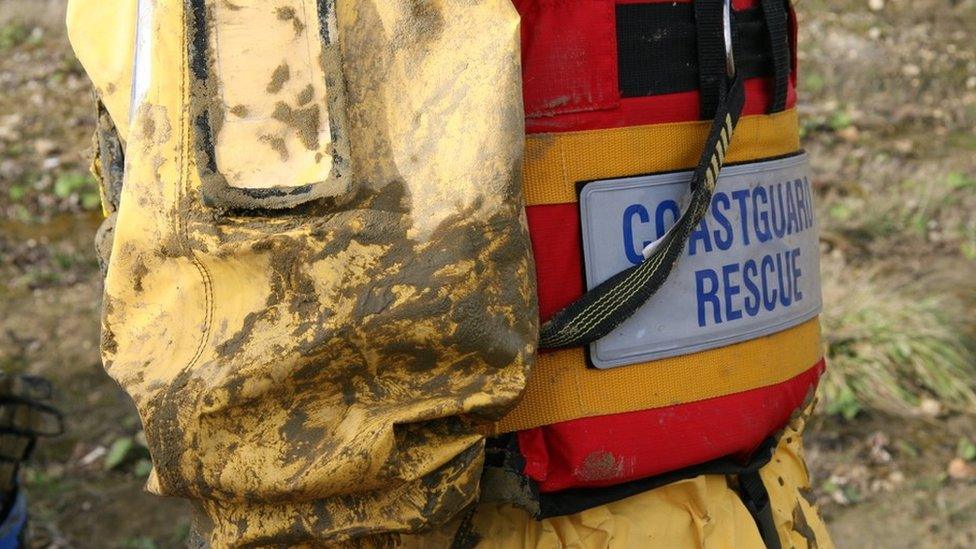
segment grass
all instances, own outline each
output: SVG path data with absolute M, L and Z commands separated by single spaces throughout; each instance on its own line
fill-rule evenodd
M 925 241 L 933 230 L 947 232 L 947 238 L 957 240 L 968 236 L 972 238 L 971 218 L 963 213 L 962 201 L 976 193 L 976 177 L 958 172 L 950 172 L 943 175 L 916 180 L 910 179 L 883 188 L 870 191 L 859 188 L 842 196 L 831 199 L 827 206 L 829 220 L 826 225 L 829 229 L 843 234 L 853 241 L 864 244 L 894 238 L 902 239 L 908 237 Z M 960 244 L 964 246 L 968 243 L 964 239 Z
M 823 234 L 832 247 L 823 262 L 824 303 L 824 331 L 830 364 L 823 388 L 824 411 L 851 419 L 866 410 L 916 415 L 927 401 L 935 401 L 942 411 L 976 412 L 976 320 L 971 313 L 976 304 L 976 286 L 967 281 L 964 273 L 976 270 L 976 221 L 969 213 L 976 204 L 976 177 L 959 146 L 939 151 L 952 159 L 952 164 L 940 162 L 937 157 L 913 159 L 889 156 L 891 143 L 875 139 L 853 145 L 831 140 L 831 134 L 854 123 L 843 109 L 832 114 L 812 117 L 805 123 L 809 132 L 820 132 L 833 153 L 862 151 L 861 160 L 847 157 L 851 169 L 832 178 L 820 196 Z
M 944 295 L 932 294 L 923 283 L 902 287 L 892 287 L 879 278 L 849 269 L 825 269 L 825 301 L 824 328 L 830 365 L 823 389 L 825 411 L 851 419 L 864 410 L 877 410 L 898 414 L 916 414 L 926 398 L 937 401 L 943 410 L 976 412 L 976 346 L 967 333 L 966 307 Z
M 922 176 L 883 186 L 857 186 L 842 194 L 827 195 L 823 209 L 828 213 L 824 225 L 828 232 L 842 235 L 847 251 L 824 260 L 824 328 L 830 365 L 823 389 L 825 411 L 850 419 L 865 411 L 875 410 L 897 414 L 917 414 L 925 401 L 936 401 L 942 411 L 976 412 L 976 332 L 971 310 L 976 304 L 976 286 L 960 289 L 961 272 L 976 268 L 976 227 L 967 212 L 976 193 L 976 179 L 962 172 L 950 171 L 938 175 Z

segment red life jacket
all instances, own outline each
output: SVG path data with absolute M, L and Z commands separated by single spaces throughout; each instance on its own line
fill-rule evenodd
M 543 494 L 617 485 L 668 474 L 717 460 L 745 461 L 782 427 L 811 394 L 824 368 L 817 317 L 820 307 L 817 234 L 805 157 L 799 144 L 796 110 L 796 18 L 786 1 L 735 0 L 730 20 L 735 66 L 746 96 L 707 215 L 692 234 L 667 280 L 635 314 L 595 344 L 542 351 L 521 403 L 494 427 L 494 434 L 515 433 L 523 472 Z M 725 27 L 715 28 L 714 1 L 515 0 L 522 19 L 522 61 L 527 134 L 524 173 L 526 208 L 536 264 L 541 321 L 545 322 L 603 280 L 626 266 L 640 264 L 645 247 L 665 234 L 680 214 L 690 172 L 698 162 L 717 106 L 713 83 L 724 78 L 724 51 L 713 51 Z

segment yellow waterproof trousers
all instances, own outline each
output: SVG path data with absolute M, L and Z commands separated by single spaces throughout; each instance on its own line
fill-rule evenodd
M 590 509 L 577 514 L 537 521 L 523 511 L 508 505 L 481 505 L 474 516 L 474 531 L 481 537 L 478 547 L 503 549 L 526 547 L 553 548 L 569 547 L 584 548 L 721 548 L 748 549 L 765 547 L 755 522 L 726 476 L 703 475 L 642 493 L 620 501 Z M 802 419 L 796 419 L 783 436 L 770 463 L 761 469 L 761 475 L 770 497 L 774 520 L 783 548 L 829 548 L 833 546 L 825 526 L 812 501 L 808 474 L 802 456 Z
M 755 522 L 727 477 L 720 475 L 703 475 L 654 489 L 610 504 L 598 506 L 573 515 L 536 520 L 528 513 L 511 505 L 482 504 L 477 507 L 471 522 L 471 532 L 467 537 L 472 546 L 486 549 L 547 548 L 703 548 L 760 549 L 765 547 Z M 783 434 L 771 460 L 760 472 L 771 501 L 774 522 L 783 548 L 833 548 L 833 543 L 812 499 L 809 477 L 803 458 L 801 433 L 805 423 L 803 417 L 797 417 Z M 454 540 L 456 525 L 446 531 L 399 538 L 400 544 L 407 547 L 445 547 Z
M 506 547 L 637 547 L 756 546 L 756 526 L 722 476 L 691 479 L 575 515 L 538 522 L 516 508 L 478 503 L 486 427 L 515 405 L 533 365 L 538 328 L 533 266 L 523 214 L 520 173 L 524 145 L 520 86 L 518 15 L 508 0 L 338 0 L 309 0 L 70 0 L 68 36 L 95 86 L 100 111 L 94 171 L 102 178 L 107 219 L 100 247 L 106 267 L 102 351 L 106 370 L 134 398 L 155 463 L 147 488 L 153 493 L 190 499 L 197 510 L 196 532 L 210 547 L 449 546 L 453 543 Z M 807 486 L 797 427 L 763 471 L 785 546 L 830 545 L 820 522 L 800 493 Z

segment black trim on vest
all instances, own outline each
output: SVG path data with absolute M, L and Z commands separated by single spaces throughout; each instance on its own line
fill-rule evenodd
M 680 481 L 704 475 L 719 475 L 735 477 L 738 495 L 755 521 L 761 537 L 769 549 L 782 549 L 775 525 L 768 493 L 758 471 L 770 462 L 782 434 L 778 432 L 763 442 L 745 464 L 729 456 L 655 476 L 606 487 L 569 489 L 557 492 L 539 493 L 537 483 L 522 473 L 525 463 L 518 446 L 516 433 L 510 433 L 488 438 L 486 446 L 486 458 L 482 480 L 481 503 L 509 503 L 524 510 L 539 520 L 554 517 L 576 514 L 592 508 L 611 503 Z
M 791 58 L 788 28 L 788 18 L 786 0 L 762 0 L 761 6 L 765 21 L 769 47 L 772 54 L 773 76 L 773 84 L 771 98 L 767 112 L 772 113 L 784 110 L 786 104 L 791 66 Z
M 708 0 L 690 3 L 617 4 L 616 9 L 616 22 L 618 81 L 621 97 L 629 98 L 708 89 L 702 96 L 701 119 L 711 118 L 715 108 L 717 81 L 725 76 L 725 56 L 720 3 Z M 733 38 L 736 69 L 742 78 L 770 77 L 773 81 L 773 92 L 768 112 L 777 112 L 785 109 L 791 64 L 791 56 L 785 0 L 770 2 L 779 8 L 757 8 L 733 11 Z M 709 28 L 704 46 L 700 47 L 699 28 Z M 700 10 L 713 11 L 709 16 L 696 14 Z M 700 66 L 708 66 L 706 71 L 699 71 Z
M 618 81 L 621 97 L 635 97 L 664 94 L 698 89 L 698 65 L 694 14 L 689 4 L 617 4 L 616 9 L 616 24 Z
M 771 460 L 773 452 L 778 442 L 778 437 L 772 437 L 763 442 L 747 463 L 741 463 L 729 457 L 719 459 L 667 473 L 612 486 L 596 488 L 578 488 L 549 493 L 540 493 L 538 519 L 575 514 L 594 507 L 611 503 L 657 488 L 679 481 L 693 478 L 704 475 L 743 475 L 755 474 Z
M 523 473 L 525 466 L 525 461 L 519 447 L 516 433 L 507 433 L 486 439 L 485 460 L 481 481 L 480 502 L 505 503 L 514 505 L 537 517 L 539 513 L 540 494 L 536 482 Z

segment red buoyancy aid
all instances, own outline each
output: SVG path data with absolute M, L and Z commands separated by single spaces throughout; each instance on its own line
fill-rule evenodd
M 616 271 L 645 260 L 641 254 L 679 218 L 691 169 L 696 166 L 716 108 L 712 83 L 722 79 L 711 45 L 728 28 L 735 68 L 744 85 L 745 99 L 707 215 L 695 229 L 665 284 L 632 316 L 596 344 L 542 351 L 521 403 L 494 427 L 493 434 L 515 433 L 524 475 L 533 480 L 542 494 L 616 485 L 672 473 L 724 458 L 743 462 L 787 423 L 790 415 L 807 401 L 824 369 L 817 316 L 820 309 L 818 241 L 805 155 L 799 145 L 796 110 L 796 19 L 787 1 L 735 0 L 729 20 L 714 28 L 716 1 L 592 0 L 515 0 L 522 19 L 523 85 L 527 132 L 524 179 L 527 215 L 536 263 L 541 320 L 545 322 Z

